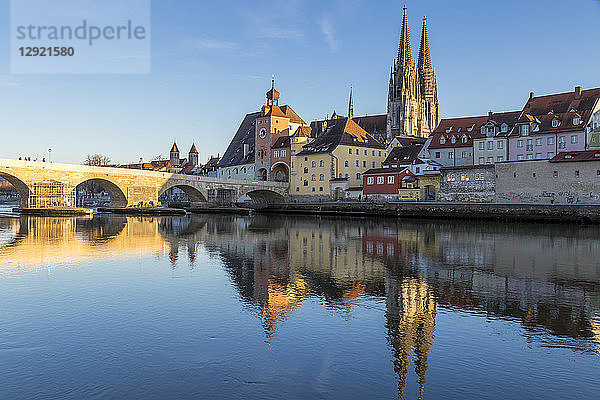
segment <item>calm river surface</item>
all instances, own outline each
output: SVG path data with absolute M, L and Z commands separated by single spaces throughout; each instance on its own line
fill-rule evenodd
M 521 399 L 558 398 L 597 399 L 600 394 L 600 228 L 587 226 L 331 219 L 270 217 L 200 216 L 165 218 L 129 218 L 105 215 L 89 219 L 32 218 L 0 215 L 0 399 L 176 399 L 199 398 L 299 399 L 498 398 Z

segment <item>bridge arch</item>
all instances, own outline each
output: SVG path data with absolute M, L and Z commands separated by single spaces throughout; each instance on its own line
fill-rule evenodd
M 208 202 L 208 195 L 202 190 L 191 185 L 185 184 L 171 183 L 169 184 L 165 184 L 159 191 L 158 195 L 159 197 L 166 193 L 170 189 L 177 188 L 183 191 L 187 196 L 190 200 L 190 202 Z
M 3 172 L 0 172 L 0 178 L 2 178 L 9 182 L 12 185 L 19 195 L 20 199 L 21 207 L 26 208 L 28 205 L 30 189 L 26 183 L 21 180 L 21 179 L 14 175 Z
M 76 184 L 76 188 L 80 188 L 82 184 L 90 183 L 94 183 L 98 185 L 107 192 L 110 198 L 110 203 L 111 207 L 120 208 L 127 207 L 128 203 L 127 197 L 125 193 L 118 185 L 111 181 L 103 178 L 89 178 L 91 179 L 86 179 Z
M 271 177 L 273 181 L 280 182 L 289 182 L 290 170 L 289 166 L 285 162 L 279 161 L 272 166 L 271 171 Z
M 241 190 L 238 197 L 242 197 L 244 195 L 249 196 L 253 203 L 262 204 L 285 203 L 285 196 L 277 191 L 273 190 L 265 189 L 249 189 L 247 190 Z

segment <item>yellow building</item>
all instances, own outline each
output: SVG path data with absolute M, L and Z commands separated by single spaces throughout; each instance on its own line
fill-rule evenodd
M 315 138 L 302 146 L 302 151 L 293 153 L 292 160 L 292 169 L 290 185 L 290 195 L 295 196 L 314 195 L 332 197 L 331 180 L 347 180 L 347 187 L 362 187 L 362 173 L 371 168 L 381 167 L 387 155 L 385 147 L 370 135 L 351 119 L 344 117 L 327 120 L 325 130 Z
M 437 198 L 437 194 L 439 190 L 441 181 L 439 172 L 434 174 L 428 174 L 420 176 L 408 176 L 404 177 L 399 188 L 398 193 L 399 200 L 410 201 L 435 201 Z

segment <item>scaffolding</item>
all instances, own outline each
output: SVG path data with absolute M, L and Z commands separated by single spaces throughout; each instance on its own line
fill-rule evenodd
M 64 183 L 56 181 L 46 181 L 38 183 L 34 183 L 30 189 L 29 202 L 29 208 L 49 208 L 72 207 L 76 207 L 76 192 L 74 188 Z

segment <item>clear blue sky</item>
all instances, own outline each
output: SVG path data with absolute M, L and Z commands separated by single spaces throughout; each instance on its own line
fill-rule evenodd
M 324 117 L 334 109 L 345 113 L 350 83 L 354 86 L 356 115 L 385 113 L 390 64 L 397 53 L 403 2 L 363 0 L 304 1 L 286 0 L 253 1 L 153 0 L 152 5 L 152 73 L 144 75 L 10 75 L 9 63 L 9 0 L 0 0 L 0 28 L 4 32 L 0 45 L 0 116 L 2 137 L 0 157 L 44 156 L 50 146 L 55 161 L 81 163 L 88 153 L 104 153 L 116 162 L 131 162 L 161 154 L 166 156 L 174 139 L 185 153 L 195 141 L 203 161 L 212 153 L 223 153 L 244 114 L 260 109 L 272 75 L 276 75 L 282 103 L 289 104 L 307 121 Z M 600 0 L 477 1 L 405 1 L 407 3 L 414 56 L 419 46 L 421 19 L 427 14 L 432 61 L 436 68 L 442 117 L 472 115 L 520 109 L 531 90 L 539 94 L 572 90 L 574 86 L 600 87 L 600 56 L 597 27 L 600 21 Z

